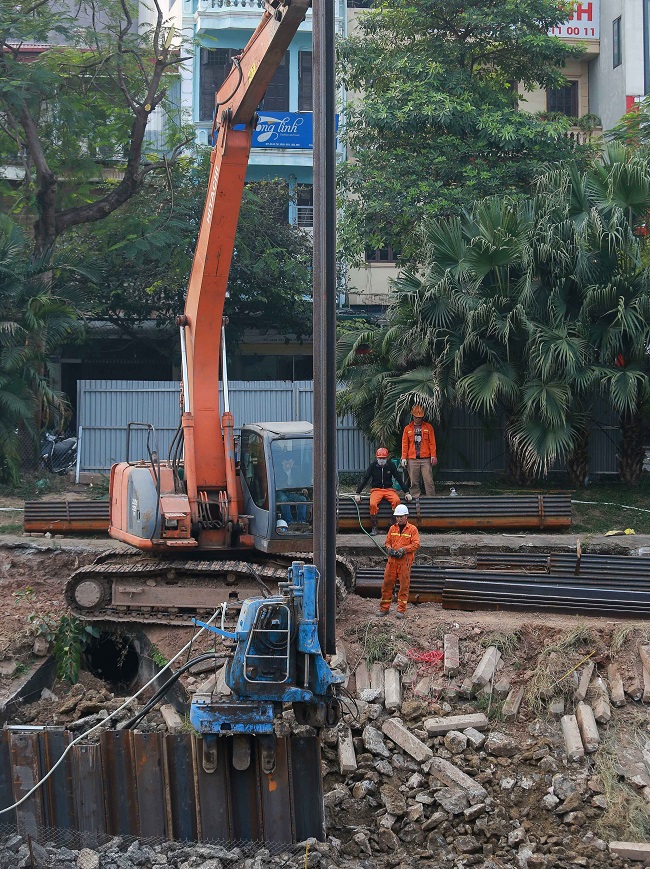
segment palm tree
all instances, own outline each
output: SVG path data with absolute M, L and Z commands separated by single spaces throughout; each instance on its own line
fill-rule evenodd
M 27 237 L 4 214 L 0 218 L 0 360 L 0 475 L 14 483 L 18 482 L 25 436 L 35 442 L 42 424 L 47 424 L 53 415 L 62 420 L 67 412 L 67 402 L 64 395 L 50 388 L 48 357 L 56 347 L 73 336 L 79 329 L 79 318 L 75 306 L 75 297 L 69 286 L 64 287 L 62 277 L 64 273 L 69 275 L 82 271 L 89 279 L 92 273 L 63 258 L 52 258 L 49 251 L 38 257 L 30 258 Z

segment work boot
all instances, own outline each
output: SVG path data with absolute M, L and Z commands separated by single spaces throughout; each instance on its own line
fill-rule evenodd
M 371 530 L 371 535 L 376 536 L 378 535 L 378 526 L 377 521 L 373 521 L 372 523 Z
M 398 610 L 396 614 L 396 618 L 401 619 L 405 618 L 405 612 L 401 611 Z
M 381 617 L 385 617 L 389 615 L 389 611 L 387 610 L 382 610 L 380 609 L 378 613 L 378 616 Z

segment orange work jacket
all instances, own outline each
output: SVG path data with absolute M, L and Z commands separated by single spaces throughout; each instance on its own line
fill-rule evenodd
M 388 531 L 385 543 L 385 548 L 390 548 L 394 550 L 403 549 L 405 553 L 404 558 L 408 564 L 412 562 L 416 551 L 420 546 L 420 541 L 419 532 L 416 526 L 407 521 L 404 526 L 400 526 L 396 523 L 391 526 Z
M 430 423 L 423 422 L 421 426 L 422 430 L 422 440 L 420 446 L 420 458 L 428 458 L 437 456 L 436 449 L 436 442 L 433 428 Z M 414 433 L 415 427 L 413 421 L 404 428 L 402 440 L 402 450 L 401 455 L 402 459 L 417 459 L 414 438 Z

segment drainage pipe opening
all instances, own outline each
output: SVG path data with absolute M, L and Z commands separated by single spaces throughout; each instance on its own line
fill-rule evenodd
M 109 683 L 114 687 L 120 689 L 129 688 L 135 681 L 138 675 L 139 667 L 139 656 L 131 638 L 108 633 L 102 633 L 97 637 L 93 637 L 86 647 L 85 652 L 86 667 L 95 676 Z

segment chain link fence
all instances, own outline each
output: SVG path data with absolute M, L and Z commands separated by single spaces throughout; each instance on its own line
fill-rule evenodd
M 96 832 L 84 832 L 36 826 L 27 831 L 24 825 L 1 824 L 0 829 L 0 869 L 139 869 L 153 867 L 168 867 L 172 869 L 235 869 L 301 869 L 319 866 L 328 869 L 354 866 L 353 862 L 340 860 L 331 845 L 313 840 L 293 845 L 284 843 L 246 841 L 230 842 L 197 842 L 109 835 Z

